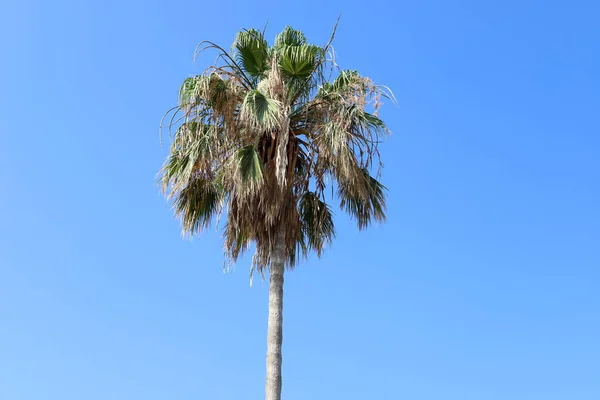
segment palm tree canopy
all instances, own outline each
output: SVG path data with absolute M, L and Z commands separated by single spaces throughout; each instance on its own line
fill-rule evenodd
M 238 32 L 230 53 L 210 41 L 201 43 L 198 53 L 210 49 L 217 51 L 217 61 L 201 74 L 186 79 L 179 90 L 179 104 L 170 112 L 168 125 L 173 131 L 169 155 L 160 173 L 163 191 L 173 202 L 176 215 L 181 219 L 184 233 L 193 235 L 205 228 L 220 214 L 225 214 L 224 247 L 227 258 L 233 262 L 253 243 L 256 248 L 252 266 L 260 271 L 268 268 L 276 237 L 285 237 L 286 264 L 291 267 L 313 250 L 319 255 L 335 236 L 332 208 L 326 201 L 338 200 L 340 208 L 355 218 L 360 229 L 385 218 L 385 188 L 378 180 L 380 163 L 378 145 L 388 131 L 377 113 L 382 97 L 392 98 L 390 92 L 353 70 L 339 70 L 334 62 L 331 41 L 323 47 L 309 44 L 302 32 L 286 27 L 269 46 L 262 32 L 252 29 Z

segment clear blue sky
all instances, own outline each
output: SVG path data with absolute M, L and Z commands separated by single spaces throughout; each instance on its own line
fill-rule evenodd
M 9 1 L 1 6 L 0 130 L 0 400 L 70 400 L 259 399 L 263 397 L 267 291 L 260 279 L 249 288 L 249 260 L 243 260 L 232 273 L 223 274 L 219 232 L 211 231 L 191 242 L 180 239 L 178 224 L 153 183 L 166 152 L 158 142 L 158 119 L 175 101 L 180 81 L 204 67 L 192 62 L 193 48 L 204 38 L 229 46 L 238 28 L 268 26 L 271 38 L 287 23 L 305 31 L 311 41 L 324 44 L 340 11 L 343 15 L 335 44 L 341 66 L 357 69 L 394 89 L 400 106 L 385 106 L 382 114 L 394 132 L 383 148 L 385 182 L 389 188 L 389 222 L 361 234 L 338 212 L 338 239 L 321 261 L 310 260 L 289 275 L 286 284 L 284 350 L 284 399 L 289 400 L 323 399 L 498 400 L 600 399 L 600 35 L 600 5 L 594 1 L 464 1 L 307 2 L 109 1 Z

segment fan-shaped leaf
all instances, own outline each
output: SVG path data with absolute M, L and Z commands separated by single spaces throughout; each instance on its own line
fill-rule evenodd
M 215 182 L 199 179 L 193 179 L 186 187 L 181 190 L 176 198 L 174 206 L 176 215 L 181 219 L 184 233 L 194 234 L 198 232 L 209 225 L 212 218 L 218 214 L 222 207 L 223 197 L 223 193 Z
M 236 154 L 238 166 L 239 175 L 241 183 L 253 185 L 261 183 L 263 179 L 263 172 L 264 168 L 263 163 L 255 147 L 251 145 L 249 145 L 238 150 Z
M 306 79 L 314 72 L 318 65 L 322 52 L 322 48 L 314 45 L 285 45 L 287 46 L 282 46 L 278 53 L 279 55 L 279 65 L 285 76 L 301 79 Z
M 260 77 L 268 68 L 268 45 L 261 32 L 254 29 L 239 32 L 235 40 L 235 48 L 237 51 L 236 58 L 238 63 L 242 65 L 247 74 L 255 78 Z
M 363 168 L 362 173 L 362 178 L 354 182 L 339 182 L 338 189 L 338 194 L 340 198 L 340 207 L 354 217 L 357 221 L 359 229 L 364 229 L 371 223 L 372 219 L 379 221 L 385 221 L 385 210 L 386 206 L 385 201 L 385 192 L 386 188 L 381 183 L 371 176 L 367 170 Z
M 298 206 L 298 210 L 302 225 L 302 230 L 305 237 L 300 244 L 307 250 L 315 250 L 319 256 L 324 248 L 325 244 L 330 244 L 335 236 L 335 232 L 332 213 L 330 207 L 318 198 L 315 193 L 308 191 L 301 197 Z
M 306 37 L 301 31 L 295 30 L 291 26 L 286 26 L 283 31 L 276 36 L 275 43 L 275 47 L 290 46 L 300 46 L 306 44 Z
M 258 128 L 269 129 L 276 127 L 279 121 L 281 110 L 281 105 L 277 100 L 271 99 L 266 96 L 258 90 L 252 90 L 246 93 L 241 110 L 241 118 Z

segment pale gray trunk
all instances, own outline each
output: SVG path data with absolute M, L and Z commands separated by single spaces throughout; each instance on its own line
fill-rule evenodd
M 283 318 L 283 292 L 285 257 L 285 238 L 284 234 L 278 234 L 271 259 L 270 274 L 269 297 L 269 310 L 267 340 L 266 375 L 266 400 L 281 400 L 282 378 L 281 372 L 282 360 Z

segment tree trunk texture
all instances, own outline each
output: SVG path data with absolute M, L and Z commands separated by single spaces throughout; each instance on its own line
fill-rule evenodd
M 272 261 L 270 268 L 269 303 L 268 330 L 267 335 L 266 376 L 266 400 L 280 400 L 282 388 L 282 376 L 281 372 L 282 362 L 283 318 L 283 291 L 285 260 L 285 235 L 279 233 L 271 259 Z

